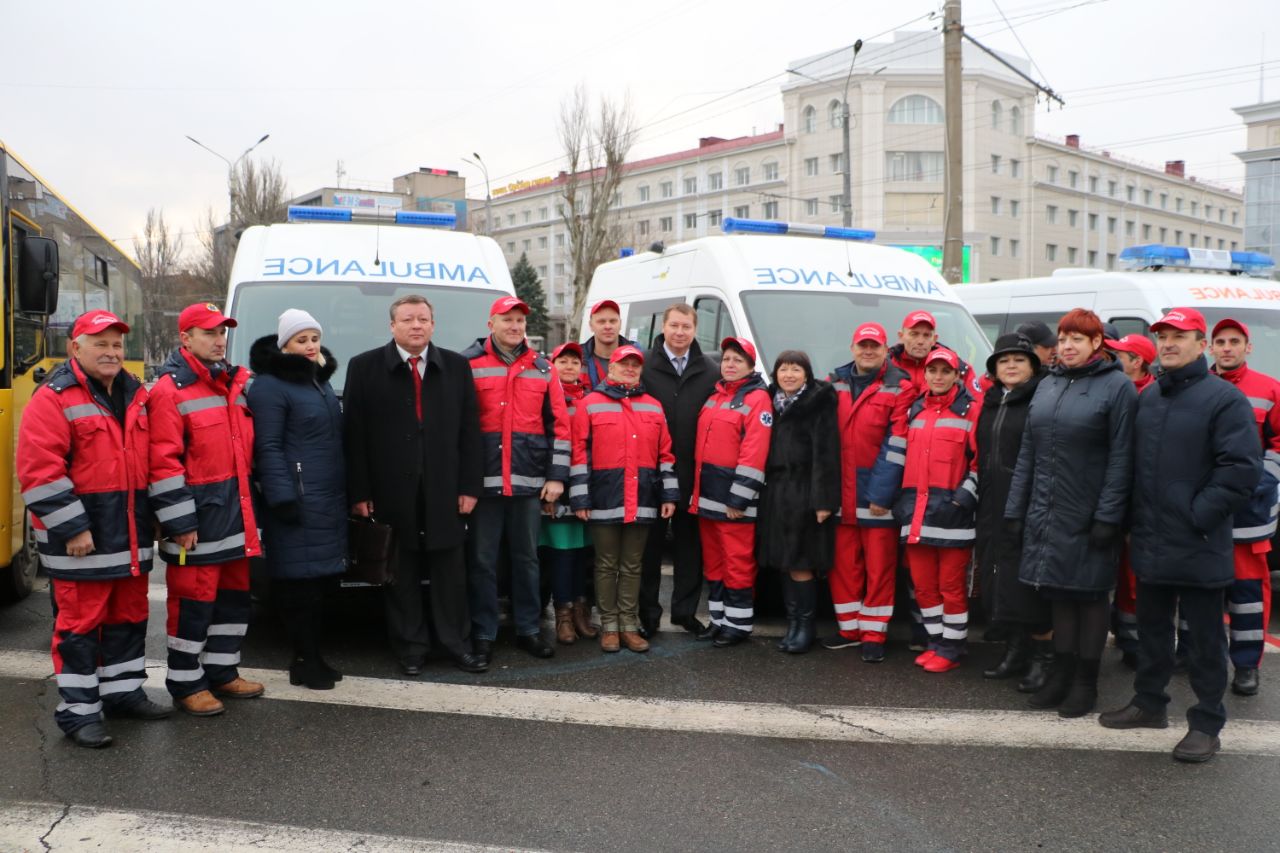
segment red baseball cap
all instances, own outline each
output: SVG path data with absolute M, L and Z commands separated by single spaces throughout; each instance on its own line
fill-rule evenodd
M 930 312 L 922 310 L 918 310 L 907 315 L 903 322 L 903 328 L 906 329 L 912 328 L 921 323 L 924 323 L 936 330 L 937 326 L 936 320 Z
M 1205 334 L 1207 328 L 1204 316 L 1196 309 L 1179 307 L 1171 309 L 1159 320 L 1151 326 L 1151 331 L 1158 331 L 1166 327 L 1184 331 L 1198 331 Z
M 1240 321 L 1230 318 L 1224 318 L 1217 323 L 1213 328 L 1210 338 L 1216 338 L 1220 331 L 1226 328 L 1238 328 L 1242 333 L 1247 341 L 1250 337 L 1250 333 L 1247 325 Z
M 511 295 L 507 295 L 498 298 L 493 302 L 489 311 L 489 316 L 505 314 L 513 310 L 518 310 L 527 315 L 530 311 L 528 305 L 517 297 Z
M 610 357 L 609 362 L 611 364 L 618 362 L 626 358 L 637 358 L 643 365 L 644 361 L 644 354 L 637 347 L 629 345 L 624 345 L 616 349 Z
M 593 304 L 588 315 L 593 316 L 601 310 L 608 308 L 612 309 L 620 314 L 619 304 L 612 300 L 606 299 Z
M 117 328 L 123 333 L 130 332 L 130 327 L 116 315 L 106 310 L 99 309 L 86 312 L 76 319 L 71 334 L 73 339 L 83 334 L 94 335 L 99 334 L 109 328 Z
M 720 348 L 722 352 L 731 345 L 744 353 L 753 366 L 757 363 L 757 353 L 753 344 L 745 338 L 729 336 L 725 338 L 721 341 Z
M 960 363 L 958 355 L 954 352 L 944 347 L 937 347 L 929 352 L 924 361 L 926 366 L 931 363 L 937 361 L 941 361 L 958 371 Z
M 868 322 L 860 325 L 856 330 L 853 336 L 853 343 L 855 344 L 867 340 L 872 340 L 882 345 L 887 345 L 887 334 L 885 329 L 880 324 L 873 322 Z
M 213 302 L 191 304 L 183 309 L 179 316 L 178 323 L 180 331 L 185 332 L 193 328 L 211 330 L 224 325 L 230 328 L 234 328 L 238 325 L 237 321 L 224 315 Z
M 555 348 L 551 355 L 551 360 L 554 361 L 563 355 L 574 355 L 581 361 L 583 358 L 583 352 L 581 346 L 576 342 L 570 341 L 562 344 Z
M 1147 336 L 1138 334 L 1132 334 L 1123 337 L 1118 340 L 1108 340 L 1104 342 L 1107 348 L 1117 351 L 1127 352 L 1135 355 L 1148 364 L 1154 363 L 1157 357 L 1157 352 L 1155 346 Z

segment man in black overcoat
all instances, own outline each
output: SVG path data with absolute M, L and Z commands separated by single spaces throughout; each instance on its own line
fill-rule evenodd
M 353 514 L 373 517 L 394 527 L 399 548 L 393 583 L 383 589 L 388 634 L 392 650 L 406 676 L 419 675 L 430 647 L 433 628 L 438 644 L 461 670 L 483 672 L 485 663 L 471 652 L 464 551 L 465 518 L 474 508 L 482 489 L 482 455 L 476 395 L 469 364 L 461 355 L 429 343 L 434 329 L 434 308 L 420 295 L 398 298 L 390 307 L 392 341 L 350 360 L 343 401 L 349 496 Z M 421 580 L 430 579 L 430 614 L 424 607 Z
M 671 601 L 671 622 L 697 635 L 705 629 L 695 616 L 701 596 L 703 573 L 697 517 L 687 511 L 694 484 L 694 455 L 697 421 L 704 403 L 713 392 L 720 377 L 719 365 L 711 358 L 703 355 L 696 339 L 697 314 L 692 306 L 681 302 L 667 308 L 663 316 L 663 333 L 655 340 L 646 360 L 642 379 L 646 389 L 663 407 L 671 435 L 680 495 L 677 511 L 670 520 L 659 520 L 652 525 L 643 561 L 640 597 L 640 616 L 643 633 L 650 637 L 656 633 L 663 611 L 659 598 L 662 552 L 669 524 L 673 542 L 673 587 Z

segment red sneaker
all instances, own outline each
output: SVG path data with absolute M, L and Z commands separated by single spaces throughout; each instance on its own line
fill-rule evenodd
M 961 665 L 959 660 L 951 660 L 940 655 L 936 655 L 923 665 L 924 671 L 932 673 L 945 673 L 957 668 Z
M 932 650 L 927 650 L 916 657 L 914 661 L 915 665 L 923 667 L 927 665 L 930 661 L 936 657 L 936 652 Z

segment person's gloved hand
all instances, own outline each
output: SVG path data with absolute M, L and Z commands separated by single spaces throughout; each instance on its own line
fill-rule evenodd
M 1105 550 L 1114 546 L 1118 542 L 1120 530 L 1118 525 L 1098 521 L 1094 521 L 1091 526 L 1089 536 L 1089 544 L 1093 549 Z
M 294 524 L 298 523 L 301 517 L 299 504 L 295 501 L 290 501 L 270 507 L 273 516 L 280 521 L 287 523 Z

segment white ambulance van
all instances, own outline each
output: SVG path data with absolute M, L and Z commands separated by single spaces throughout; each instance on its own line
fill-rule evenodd
M 777 355 L 788 348 L 806 351 L 819 378 L 850 360 L 851 335 L 859 322 L 876 321 L 884 326 L 893 345 L 904 318 L 913 310 L 928 309 L 938 321 L 939 340 L 981 371 L 992 348 L 954 290 L 924 259 L 903 250 L 871 243 L 874 233 L 852 229 L 726 218 L 722 226 L 725 234 L 695 239 L 658 250 L 643 251 L 599 266 L 593 276 L 581 325 L 587 335 L 589 306 L 607 298 L 620 304 L 623 334 L 647 350 L 661 331 L 663 311 L 674 302 L 690 303 L 698 312 L 697 338 L 704 354 L 718 354 L 720 341 L 731 334 L 746 337 L 757 346 L 760 372 L 768 374 Z
M 1275 267 L 1271 257 L 1256 252 L 1233 252 L 1158 245 L 1126 247 L 1118 257 L 1123 270 L 1059 269 L 1050 276 L 961 286 L 955 290 L 990 339 L 1014 330 L 1022 323 L 1038 319 L 1054 329 L 1062 315 L 1077 306 L 1093 310 L 1102 320 L 1113 323 L 1121 335 L 1150 333 L 1150 326 L 1171 307 L 1191 307 L 1203 312 L 1209 327 L 1228 316 L 1248 324 L 1254 348 L 1249 365 L 1265 373 L 1280 377 L 1280 282 L 1264 277 Z
M 325 344 L 339 360 L 339 369 L 331 381 L 340 396 L 345 382 L 345 367 L 353 356 L 389 341 L 388 308 L 397 297 L 416 293 L 425 296 L 434 306 L 436 324 L 432 343 L 458 351 L 486 333 L 487 311 L 495 297 L 514 292 L 507 265 L 499 246 L 491 238 L 455 231 L 453 214 L 381 210 L 366 217 L 351 209 L 298 206 L 289 208 L 288 223 L 249 227 L 242 235 L 232 264 L 226 312 L 240 323 L 230 334 L 229 357 L 233 363 L 248 364 L 249 348 L 256 339 L 276 332 L 278 316 L 287 308 L 301 308 L 311 313 L 323 326 Z

